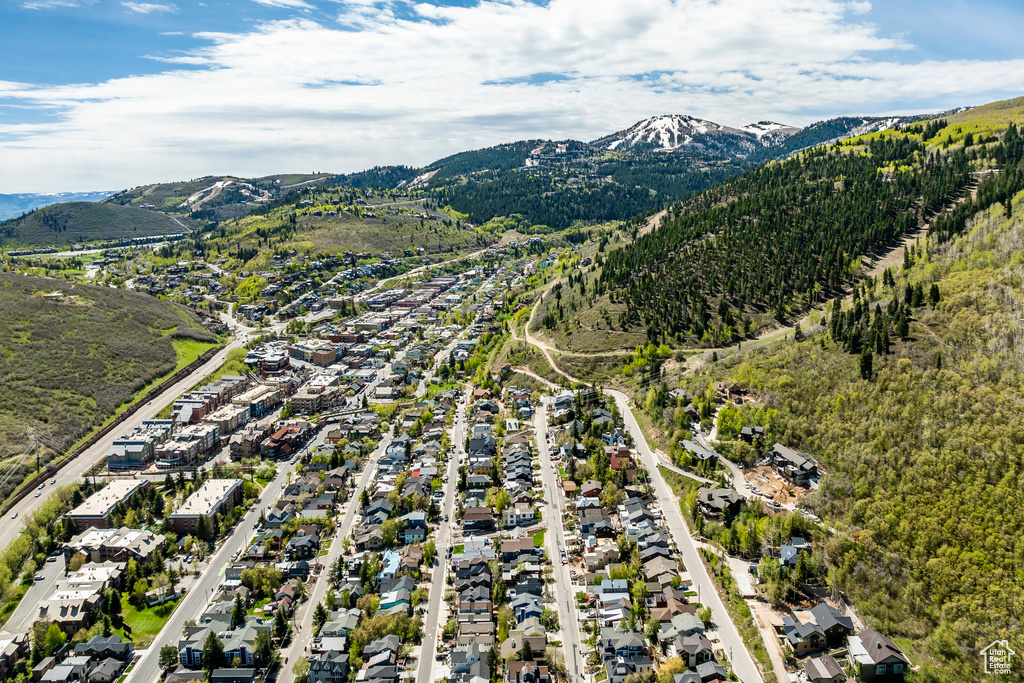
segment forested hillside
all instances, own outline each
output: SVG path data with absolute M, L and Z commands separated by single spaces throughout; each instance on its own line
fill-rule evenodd
M 837 531 L 825 546 L 829 586 L 847 594 L 867 621 L 904 644 L 912 661 L 923 668 L 913 680 L 956 683 L 978 679 L 980 650 L 995 639 L 1019 639 L 1020 608 L 1024 603 L 1024 511 L 1018 503 L 1024 488 L 1024 420 L 1020 408 L 1020 387 L 1024 385 L 1024 353 L 1019 324 L 1024 307 L 1020 262 L 1024 233 L 1024 192 L 1019 192 L 1013 204 L 997 202 L 970 219 L 953 237 L 930 236 L 927 248 L 909 252 L 905 265 L 860 285 L 854 302 L 845 306 L 839 317 L 853 323 L 858 347 L 871 350 L 872 321 L 895 305 L 909 310 L 908 328 L 865 368 L 862 354 L 849 354 L 849 333 L 837 332 L 832 314 L 802 342 L 787 341 L 754 350 L 734 351 L 683 385 L 697 395 L 714 380 L 730 380 L 754 390 L 761 401 L 740 411 L 768 408 L 775 439 L 818 457 L 827 472 L 819 491 L 803 501 Z
M 897 238 L 921 225 L 924 219 L 964 192 L 974 168 L 994 166 L 1004 169 L 1003 175 L 983 181 L 979 197 L 1007 192 L 1002 183 L 1017 183 L 1013 169 L 1020 159 L 1020 138 L 1012 127 L 1005 143 L 957 145 L 941 152 L 922 139 L 923 133 L 882 134 L 863 143 L 815 149 L 782 163 L 768 164 L 673 208 L 663 227 L 608 255 L 601 272 L 598 295 L 607 289 L 610 301 L 625 304 L 618 321 L 622 329 L 644 328 L 651 340 L 727 345 L 755 332 L 774 318 L 783 319 L 836 295 L 860 270 L 861 258 L 893 244 Z
M 495 148 L 492 153 L 480 156 L 482 152 L 462 154 L 458 164 L 445 163 L 430 180 L 430 194 L 442 206 L 447 205 L 468 216 L 473 223 L 482 224 L 495 217 L 518 215 L 528 224 L 551 230 L 564 230 L 579 222 L 594 223 L 618 220 L 624 221 L 720 183 L 750 167 L 743 160 L 692 152 L 606 152 L 578 142 L 568 142 L 559 150 L 559 145 L 550 143 L 532 145 L 537 166 L 522 168 L 528 155 L 518 146 Z M 455 168 L 464 169 L 464 175 L 454 175 Z

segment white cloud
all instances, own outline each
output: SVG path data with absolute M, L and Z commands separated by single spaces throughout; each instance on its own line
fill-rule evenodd
M 90 3 L 84 3 L 80 0 L 30 0 L 21 4 L 22 9 L 40 10 L 44 9 L 65 8 L 72 8 L 81 6 L 83 4 L 92 4 Z
M 892 56 L 908 54 L 905 39 L 882 35 L 874 25 L 851 19 L 850 3 L 839 0 L 633 0 L 628 3 L 591 0 L 552 0 L 543 6 L 520 0 L 479 2 L 470 8 L 366 2 L 341 3 L 336 24 L 297 19 L 265 23 L 245 33 L 197 33 L 206 46 L 183 53 L 157 56 L 169 64 L 166 73 L 55 87 L 0 83 L 0 95 L 64 113 L 30 124 L 0 125 L 5 162 L 0 168 L 0 185 L 12 191 L 65 190 L 116 187 L 216 173 L 257 174 L 328 169 L 343 172 L 386 163 L 422 164 L 460 150 L 530 137 L 594 139 L 656 113 L 689 113 L 735 126 L 766 118 L 799 125 L 843 113 L 881 113 L 932 102 L 935 107 L 980 103 L 988 93 L 1024 90 L 1024 60 L 899 62 Z M 533 80 L 535 74 L 562 74 L 563 78 Z
M 123 7 L 133 12 L 141 14 L 177 12 L 179 7 L 171 3 L 144 3 L 125 1 L 121 3 Z
M 256 3 L 267 6 L 283 8 L 306 9 L 310 9 L 313 7 L 302 0 L 252 0 Z

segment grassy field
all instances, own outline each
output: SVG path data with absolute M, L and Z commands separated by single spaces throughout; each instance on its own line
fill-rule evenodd
M 183 232 L 181 225 L 165 215 L 154 211 L 107 203 L 74 202 L 49 206 L 22 217 L 0 224 L 0 246 L 4 247 L 50 245 L 65 246 L 86 242 L 134 238 Z
M 147 648 L 166 623 L 180 600 L 179 598 L 155 607 L 139 610 L 128 602 L 129 594 L 122 592 L 122 616 L 124 621 L 131 629 L 131 638 L 134 642 L 136 649 Z M 127 639 L 124 629 L 114 629 L 115 633 Z
M 0 275 L 0 381 L 5 388 L 0 394 L 0 460 L 10 461 L 30 450 L 26 427 L 39 429 L 43 464 L 110 417 L 153 382 L 184 366 L 217 340 L 186 311 L 177 305 L 132 292 L 5 273 Z M 12 476 L 0 493 L 3 499 L 30 469 L 23 465 L 21 476 Z

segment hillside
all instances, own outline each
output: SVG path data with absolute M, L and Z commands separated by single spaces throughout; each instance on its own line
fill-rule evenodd
M 660 227 L 621 248 L 596 257 L 597 266 L 547 299 L 534 324 L 565 336 L 574 331 L 599 332 L 614 345 L 617 335 L 624 338 L 613 348 L 634 347 L 637 330 L 652 341 L 681 346 L 727 346 L 754 335 L 777 320 L 785 320 L 833 296 L 847 286 L 860 269 L 862 257 L 890 246 L 902 235 L 917 228 L 925 216 L 961 193 L 970 181 L 970 171 L 979 154 L 957 150 L 949 154 L 924 156 L 925 146 L 916 140 L 876 140 L 862 153 L 821 148 L 785 162 L 762 166 L 671 208 Z
M 762 348 L 732 352 L 682 385 L 696 396 L 716 380 L 734 381 L 755 391 L 761 402 L 739 409 L 749 420 L 760 406 L 777 411 L 770 425 L 773 439 L 816 456 L 827 471 L 818 492 L 802 501 L 836 531 L 825 547 L 829 587 L 844 591 L 870 624 L 897 638 L 921 670 L 913 680 L 953 682 L 978 680 L 979 652 L 995 639 L 1017 638 L 1024 591 L 1020 585 L 1024 510 L 1013 503 L 1024 489 L 1024 422 L 1019 407 L 1019 389 L 1024 381 L 1024 362 L 1018 328 L 1024 301 L 1020 289 L 1019 246 L 1024 240 L 1024 192 L 1019 192 L 1011 210 L 999 202 L 972 218 L 964 231 L 949 239 L 929 238 L 927 248 L 910 253 L 907 267 L 865 283 L 854 303 L 800 342 L 781 342 Z M 893 326 L 889 352 L 874 353 L 871 371 L 864 376 L 859 354 L 849 352 L 851 343 L 876 351 L 874 329 L 885 330 L 889 311 L 906 308 L 906 287 L 927 293 L 937 287 L 938 304 L 913 301 L 904 340 Z
M 89 202 L 102 200 L 111 194 L 110 192 L 66 192 L 62 193 L 40 194 L 29 193 L 11 194 L 0 194 L 0 221 L 15 218 L 30 211 L 54 204 L 81 201 Z
M 180 223 L 161 213 L 144 209 L 102 202 L 72 202 L 52 205 L 0 224 L 0 247 L 35 246 L 65 246 L 96 241 L 127 240 L 143 237 L 181 233 L 186 231 Z
M 5 388 L 0 394 L 0 460 L 22 455 L 30 449 L 25 426 L 37 428 L 44 443 L 65 447 L 113 414 L 115 410 L 153 379 L 165 375 L 216 340 L 185 309 L 168 302 L 118 289 L 69 284 L 49 279 L 0 272 L 0 384 Z M 2 500 L 19 477 L 15 476 L 0 489 Z M 43 461 L 53 458 L 53 449 L 43 446 Z
M 309 186 L 328 180 L 330 176 L 326 174 L 282 174 L 257 178 L 245 179 L 232 176 L 209 176 L 187 181 L 154 184 L 136 187 L 113 195 L 107 201 L 112 204 L 140 207 L 189 216 L 195 219 L 221 221 L 244 216 L 290 193 L 296 193 Z

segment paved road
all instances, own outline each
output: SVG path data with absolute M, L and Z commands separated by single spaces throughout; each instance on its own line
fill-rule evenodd
M 279 680 L 283 683 L 292 683 L 295 677 L 291 666 L 304 654 L 312 636 L 313 629 L 312 622 L 316 605 L 323 601 L 330 586 L 330 582 L 327 575 L 332 565 L 343 552 L 343 539 L 347 537 L 358 514 L 360 495 L 376 475 L 377 466 L 392 438 L 390 431 L 383 438 L 368 460 L 353 492 L 348 501 L 348 508 L 342 520 L 338 525 L 327 556 L 318 560 L 322 566 L 319 577 L 313 585 L 309 599 L 299 607 L 294 619 L 296 630 L 293 636 L 291 647 L 283 653 L 282 661 L 288 661 L 283 666 Z M 326 434 L 328 430 L 324 429 L 322 433 Z
M 548 529 L 544 539 L 553 567 L 553 573 L 555 580 L 553 592 L 558 611 L 562 637 L 562 645 L 568 681 L 581 680 L 580 675 L 584 670 L 585 653 L 582 647 L 583 640 L 579 628 L 579 617 L 577 613 L 573 589 L 568 566 L 561 561 L 561 550 L 567 547 L 562 520 L 561 510 L 565 508 L 564 493 L 557 483 L 546 437 L 548 425 L 547 416 L 550 400 L 545 397 L 534 418 L 535 438 L 540 460 L 541 477 L 544 488 L 545 517 L 548 522 Z
M 40 567 L 36 569 L 36 574 L 40 574 L 45 578 L 41 581 L 34 581 L 19 603 L 17 607 L 2 629 L 2 633 L 23 633 L 30 629 L 32 624 L 38 617 L 39 605 L 43 600 L 51 595 L 58 578 L 64 577 L 65 562 L 63 556 L 59 556 L 55 562 L 46 562 Z
M 222 582 L 224 572 L 236 550 L 246 550 L 251 544 L 261 512 L 266 512 L 281 495 L 289 474 L 295 468 L 288 461 L 278 463 L 278 471 L 249 512 L 244 516 L 211 559 L 207 568 L 176 608 L 150 647 L 140 653 L 141 657 L 126 678 L 125 683 L 151 683 L 158 680 L 162 674 L 158 664 L 160 647 L 167 645 L 177 645 L 186 621 L 197 619 L 205 610 L 210 600 Z
M 23 525 L 21 521 L 27 518 L 36 507 L 40 505 L 54 488 L 80 481 L 88 470 L 97 463 L 105 461 L 106 454 L 113 441 L 138 426 L 145 420 L 154 419 L 163 407 L 171 402 L 225 362 L 228 352 L 243 345 L 248 338 L 242 337 L 227 345 L 208 361 L 162 393 L 114 429 L 90 448 L 66 465 L 52 478 L 56 480 L 54 486 L 48 483 L 42 497 L 37 498 L 30 494 L 14 506 L 7 514 L 9 522 L 13 514 L 17 513 L 18 522 L 0 525 L 0 548 L 7 548 L 22 531 Z
M 464 447 L 467 428 L 465 410 L 471 391 L 467 388 L 464 394 L 466 402 L 458 405 L 456 418 L 452 428 L 452 455 L 449 459 L 448 466 L 446 489 L 441 511 L 442 518 L 434 537 L 438 560 L 437 566 L 432 569 L 431 582 L 427 609 L 425 613 L 420 660 L 415 680 L 419 683 L 429 683 L 434 680 L 434 671 L 439 631 L 443 629 L 440 616 L 441 603 L 445 590 L 446 568 L 448 564 L 447 549 L 451 542 L 451 534 L 454 521 L 455 502 L 458 478 L 458 467 L 465 454 Z M 447 514 L 449 522 L 442 521 Z
M 650 448 L 625 395 L 618 391 L 605 389 L 605 393 L 613 397 L 625 421 L 626 426 L 632 436 L 641 460 L 650 473 L 652 483 L 670 531 L 682 555 L 685 564 L 705 606 L 710 607 L 714 624 L 734 670 L 740 680 L 746 683 L 761 683 L 762 679 L 757 666 L 747 650 L 710 577 L 697 551 L 673 494 L 657 467 L 658 461 Z

